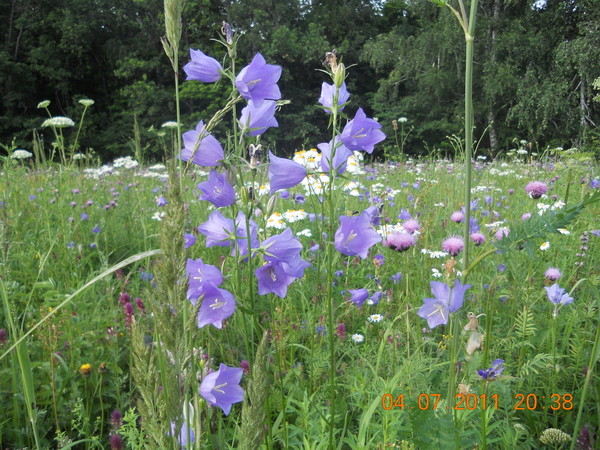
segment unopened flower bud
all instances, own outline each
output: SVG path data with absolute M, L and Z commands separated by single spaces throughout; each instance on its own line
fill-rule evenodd
M 276 205 L 278 197 L 279 196 L 271 196 L 267 204 L 267 208 L 266 217 L 270 217 L 273 212 L 274 212 Z
M 396 131 L 398 130 L 398 122 L 395 120 L 393 120 L 392 123 L 393 130 Z
M 334 77 L 333 79 L 335 86 L 340 89 L 345 80 L 346 75 L 345 72 L 345 68 L 344 64 L 340 63 L 341 64 L 337 64 L 337 66 L 333 71 Z

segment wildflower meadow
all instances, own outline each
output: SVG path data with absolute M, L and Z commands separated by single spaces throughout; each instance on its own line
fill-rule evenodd
M 333 49 L 322 56 L 322 84 L 306 97 L 319 111 L 330 139 L 297 149 L 274 149 L 260 140 L 279 124 L 277 113 L 288 104 L 278 82 L 286 69 L 258 53 L 243 62 L 236 55 L 241 36 L 226 21 L 214 34 L 227 53 L 220 61 L 201 48 L 185 49 L 187 59 L 181 60 L 182 2 L 166 0 L 163 46 L 174 74 L 173 119 L 159 127 L 164 159 L 145 162 L 141 151 L 106 162 L 77 144 L 86 114 L 94 114 L 94 99 L 81 99 L 82 115 L 75 119 L 53 115 L 52 100 L 39 101 L 40 121 L 53 140 L 51 147 L 38 141 L 32 150 L 8 148 L 0 169 L 0 444 L 2 448 L 151 448 L 330 449 L 597 448 L 599 427 L 600 283 L 600 174 L 597 161 L 579 152 L 548 147 L 535 152 L 524 141 L 498 157 L 485 152 L 473 135 L 472 50 L 477 0 L 469 11 L 438 1 L 466 34 L 465 136 L 452 138 L 457 150 L 452 160 L 437 154 L 415 159 L 404 153 L 406 117 L 394 122 L 395 136 L 387 136 L 379 122 L 353 101 L 351 64 Z M 180 84 L 194 85 L 219 84 L 230 95 L 217 112 L 188 125 L 180 120 Z

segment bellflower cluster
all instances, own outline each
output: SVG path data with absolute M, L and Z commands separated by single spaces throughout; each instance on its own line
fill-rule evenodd
M 431 329 L 448 322 L 449 314 L 455 312 L 462 307 L 465 293 L 472 285 L 463 285 L 457 279 L 453 288 L 439 281 L 430 281 L 431 290 L 435 298 L 425 298 L 424 302 L 417 315 L 427 320 L 428 324 Z
M 218 288 L 223 281 L 223 277 L 220 271 L 217 267 L 203 263 L 201 259 L 194 260 L 188 259 L 186 266 L 186 272 L 188 279 L 188 288 L 187 297 L 195 307 L 198 298 L 202 298 L 202 303 L 198 315 L 198 328 L 200 328 L 210 323 L 218 329 L 222 328 L 222 321 L 231 316 L 235 310 L 236 304 L 233 296 L 229 291 Z
M 265 264 L 255 270 L 255 274 L 258 280 L 258 291 L 259 295 L 264 295 L 272 292 L 282 298 L 286 298 L 288 286 L 296 279 L 301 278 L 304 274 L 304 270 L 311 265 L 301 258 L 302 245 L 298 239 L 294 236 L 289 226 L 281 234 L 272 236 L 261 243 L 261 248 L 265 250 L 264 255 Z

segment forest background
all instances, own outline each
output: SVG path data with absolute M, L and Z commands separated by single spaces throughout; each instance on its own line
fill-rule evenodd
M 282 65 L 281 92 L 289 102 L 276 115 L 280 128 L 270 130 L 263 142 L 282 156 L 327 140 L 322 124 L 322 111 L 317 107 L 325 53 L 334 49 L 347 66 L 354 65 L 347 89 L 352 93 L 349 115 L 353 115 L 357 105 L 362 105 L 368 116 L 378 118 L 388 136 L 376 156 L 395 146 L 392 121 L 406 116 L 404 152 L 414 155 L 433 154 L 451 156 L 454 150 L 450 136 L 462 134 L 464 107 L 464 36 L 451 13 L 426 0 L 187 0 L 183 14 L 182 65 L 189 61 L 189 48 L 198 49 L 220 60 L 226 49 L 213 40 L 226 20 L 239 35 L 238 68 L 248 64 L 257 51 L 271 64 Z M 77 100 L 89 97 L 96 102 L 88 112 L 80 134 L 81 150 L 92 148 L 104 160 L 134 153 L 135 146 L 142 147 L 149 159 L 162 160 L 162 147 L 157 144 L 157 135 L 162 123 L 175 119 L 172 70 L 159 42 L 164 31 L 163 0 L 3 0 L 0 16 L 0 144 L 31 150 L 34 129 L 50 143 L 51 131 L 40 128 L 47 114 L 36 106 L 43 100 L 50 100 L 50 112 L 78 120 L 84 107 Z M 575 148 L 600 156 L 600 104 L 592 100 L 599 94 L 600 60 L 600 1 L 594 0 L 480 0 L 476 29 L 474 79 L 475 137 L 481 139 L 480 152 L 495 156 L 524 140 L 533 152 L 550 147 Z M 183 130 L 192 129 L 199 120 L 211 117 L 230 93 L 227 83 L 208 84 L 191 82 L 180 83 Z

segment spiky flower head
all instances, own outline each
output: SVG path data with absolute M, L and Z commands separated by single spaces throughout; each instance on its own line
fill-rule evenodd
M 545 273 L 545 278 L 550 281 L 555 281 L 561 278 L 562 274 L 560 270 L 557 268 L 550 267 Z
M 442 247 L 443 251 L 448 252 L 452 256 L 457 256 L 464 248 L 464 242 L 462 238 L 457 236 L 452 236 L 445 239 L 442 243 Z
M 533 199 L 538 199 L 547 192 L 547 186 L 545 183 L 538 181 L 534 181 L 527 184 L 525 188 L 526 193 Z

